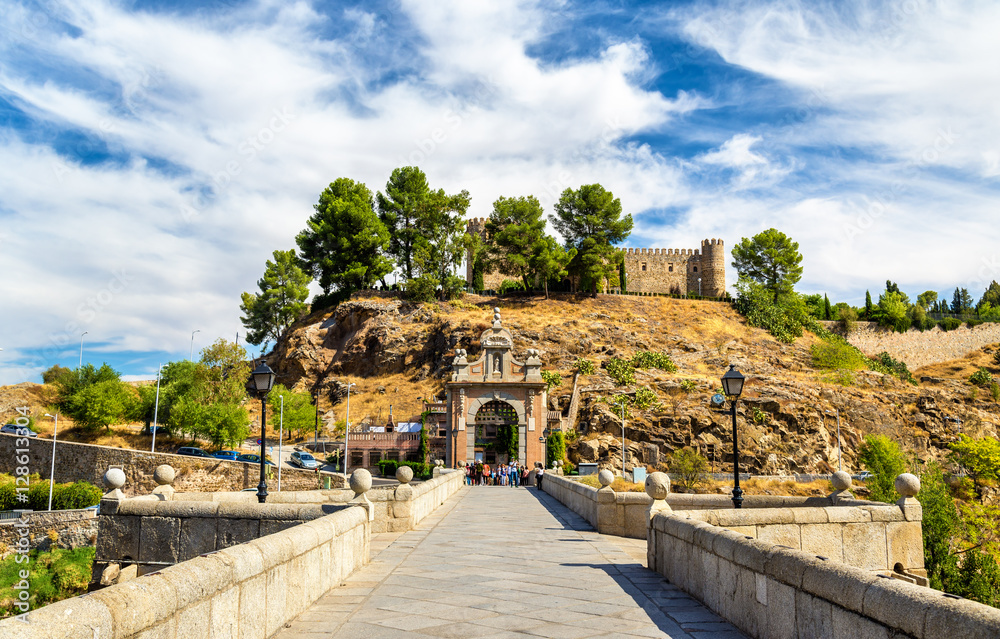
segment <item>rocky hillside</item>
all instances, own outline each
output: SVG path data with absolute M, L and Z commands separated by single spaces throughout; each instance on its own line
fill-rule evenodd
M 396 421 L 420 414 L 420 398 L 441 397 L 455 348 L 468 349 L 471 358 L 478 350 L 477 336 L 487 327 L 492 307 L 501 306 L 505 326 L 513 331 L 518 358 L 529 348 L 541 349 L 546 368 L 563 374 L 564 382 L 550 393 L 550 409 L 566 411 L 570 402 L 573 364 L 579 357 L 593 360 L 599 367 L 612 357 L 628 358 L 640 350 L 666 351 L 678 365 L 676 373 L 638 369 L 634 386 L 618 387 L 601 367 L 596 374 L 580 378 L 581 405 L 570 459 L 596 460 L 610 467 L 621 466 L 621 420 L 602 399 L 648 387 L 655 392 L 661 404 L 648 411 L 634 410 L 625 427 L 630 461 L 657 465 L 678 448 L 695 445 L 712 460 L 717 471 L 732 470 L 731 419 L 727 409 L 712 408 L 710 400 L 730 362 L 749 377 L 739 408 L 741 463 L 760 473 L 826 472 L 837 467 L 836 411 L 840 411 L 845 469 L 857 470 L 856 449 L 865 434 L 886 432 L 920 453 L 921 458 L 945 459 L 946 447 L 960 432 L 996 435 L 1000 407 L 986 392 L 975 392 L 966 380 L 972 364 L 940 364 L 917 386 L 875 372 L 856 372 L 851 386 L 840 385 L 835 374 L 813 368 L 810 347 L 817 339 L 808 334 L 790 345 L 780 344 L 763 331 L 748 326 L 727 304 L 660 298 L 604 296 L 594 299 L 563 296 L 547 301 L 537 298 L 482 298 L 468 295 L 461 303 L 412 305 L 393 298 L 354 299 L 333 311 L 310 316 L 293 328 L 272 353 L 271 363 L 286 384 L 320 393 L 333 408 L 328 415 L 342 420 L 347 383 L 352 383 L 352 420 L 385 420 L 392 404 Z M 989 346 L 968 355 L 976 362 L 988 358 Z

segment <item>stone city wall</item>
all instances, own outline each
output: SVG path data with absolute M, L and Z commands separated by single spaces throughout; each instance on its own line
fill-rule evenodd
M 127 477 L 126 495 L 148 494 L 156 485 L 152 477 L 156 466 L 167 464 L 174 468 L 177 476 L 174 485 L 177 490 L 198 491 L 230 491 L 257 486 L 259 479 L 259 466 L 249 463 L 191 457 L 167 453 L 156 453 L 69 442 L 56 441 L 55 481 L 59 483 L 85 480 L 100 487 L 104 472 L 111 466 L 121 466 Z M 47 478 L 51 467 L 52 440 L 29 438 L 29 469 Z M 282 485 L 285 490 L 306 490 L 318 488 L 320 479 L 316 472 L 282 467 Z M 0 434 L 0 472 L 13 473 L 15 466 L 16 435 Z M 322 473 L 330 477 L 333 486 L 343 486 L 343 475 Z M 268 479 L 269 486 L 276 485 L 276 469 L 275 477 Z
M 936 327 L 932 330 L 922 331 L 911 329 L 902 334 L 880 326 L 873 322 L 858 322 L 856 329 L 846 338 L 849 342 L 870 356 L 874 356 L 884 351 L 907 364 L 911 371 L 923 366 L 962 358 L 967 354 L 988 345 L 1000 342 L 1000 323 L 984 323 L 970 329 L 965 324 L 954 330 L 944 331 Z M 830 330 L 840 332 L 838 322 L 822 322 Z
M 81 509 L 46 512 L 29 512 L 23 516 L 27 525 L 30 548 L 46 551 L 54 547 L 68 549 L 95 545 L 98 533 L 98 520 L 94 509 Z M 0 521 L 0 560 L 14 552 L 14 548 L 21 536 L 19 527 L 15 527 L 18 519 Z
M 86 595 L 57 602 L 26 614 L 26 623 L 14 617 L 0 622 L 0 639 L 41 639 L 58 636 L 67 639 L 158 637 L 162 639 L 189 639 L 195 637 L 270 637 L 369 560 L 370 520 L 365 508 L 351 507 L 255 540 L 192 559 Z
M 903 635 L 917 639 L 977 639 L 1000 636 L 1000 610 L 817 555 L 814 551 L 802 551 L 759 539 L 700 520 L 686 518 L 685 513 L 661 513 L 652 516 L 648 540 L 648 566 L 696 598 L 751 637 L 849 637 L 853 639 L 883 638 Z

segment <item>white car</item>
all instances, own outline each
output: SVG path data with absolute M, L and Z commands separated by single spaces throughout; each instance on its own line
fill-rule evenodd
M 312 470 L 318 468 L 322 465 L 318 460 L 309 453 L 296 451 L 291 454 L 289 461 L 290 464 L 306 469 Z

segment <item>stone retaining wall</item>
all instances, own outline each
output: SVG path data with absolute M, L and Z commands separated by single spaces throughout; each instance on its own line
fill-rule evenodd
M 85 480 L 100 487 L 104 472 L 111 466 L 121 466 L 127 477 L 126 495 L 146 494 L 154 490 L 153 472 L 158 465 L 168 464 L 176 470 L 175 489 L 190 491 L 233 491 L 256 486 L 259 480 L 259 466 L 249 463 L 191 457 L 167 453 L 156 453 L 69 442 L 56 441 L 55 481 L 59 483 Z M 51 467 L 52 440 L 29 438 L 29 469 L 46 477 Z M 318 488 L 320 479 L 316 472 L 282 467 L 282 488 L 286 490 L 308 490 Z M 0 472 L 13 474 L 15 467 L 15 435 L 0 434 Z M 338 474 L 323 473 L 323 477 L 330 477 L 333 487 L 344 487 L 344 477 Z M 267 481 L 272 488 L 277 485 L 276 477 Z
M 856 330 L 847 337 L 848 341 L 868 355 L 873 356 L 885 351 L 897 359 L 904 361 L 911 371 L 922 366 L 948 361 L 963 357 L 968 353 L 990 344 L 1000 342 L 1000 323 L 985 323 L 970 329 L 964 324 L 958 328 L 950 331 L 944 331 L 938 328 L 927 331 L 911 329 L 904 333 L 898 333 L 879 326 L 874 322 L 858 322 Z M 835 322 L 827 322 L 826 326 L 832 330 L 839 330 Z
M 748 539 L 746 535 L 695 519 L 686 519 L 683 513 L 657 514 L 652 517 L 648 540 L 649 566 L 752 637 L 849 637 L 853 639 L 882 639 L 903 635 L 917 639 L 977 639 L 1000 636 L 1000 610 L 835 561 L 759 539 Z
M 46 512 L 31 512 L 23 514 L 23 520 L 27 523 L 29 548 L 47 551 L 54 547 L 71 549 L 86 546 L 94 546 L 98 535 L 98 522 L 95 511 L 91 509 L 81 509 Z M 15 526 L 18 520 L 0 520 L 0 559 L 12 554 L 20 537 L 20 528 Z
M 27 624 L 16 618 L 0 621 L 0 639 L 43 639 L 57 636 L 65 639 L 130 638 L 189 639 L 200 637 L 235 637 L 258 639 L 270 637 L 369 560 L 370 521 L 365 508 L 351 507 L 259 539 L 195 558 L 121 584 L 46 606 L 26 615 Z

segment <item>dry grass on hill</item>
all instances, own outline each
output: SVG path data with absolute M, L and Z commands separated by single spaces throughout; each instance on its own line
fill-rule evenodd
M 987 368 L 995 375 L 1000 373 L 1000 369 L 993 358 L 993 353 L 1000 349 L 1000 343 L 994 343 L 970 352 L 961 358 L 941 363 L 932 364 L 921 367 L 913 371 L 913 375 L 918 379 L 923 376 L 939 378 L 966 380 L 981 367 Z

